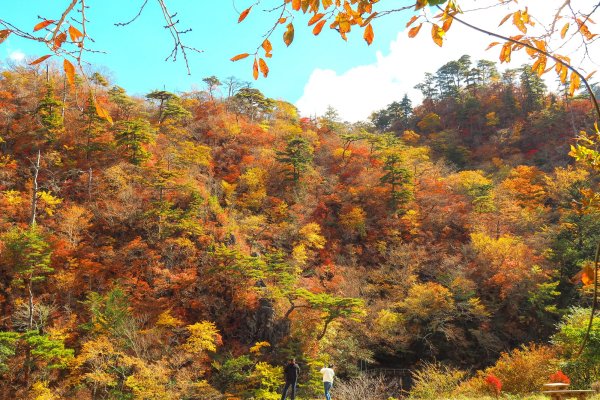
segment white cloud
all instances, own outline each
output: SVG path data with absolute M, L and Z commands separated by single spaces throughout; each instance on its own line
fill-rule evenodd
M 20 62 L 24 60 L 26 56 L 21 50 L 15 50 L 11 52 L 10 53 L 8 57 L 12 60 L 15 61 Z
M 416 38 L 408 38 L 406 30 L 399 32 L 396 40 L 391 42 L 389 53 L 385 55 L 378 53 L 376 63 L 358 66 L 342 73 L 331 70 L 315 69 L 312 73 L 301 97 L 295 104 L 304 116 L 322 115 L 329 105 L 337 109 L 342 119 L 353 122 L 367 119 L 371 112 L 383 108 L 390 103 L 401 99 L 406 92 L 415 105 L 422 100 L 422 94 L 413 87 L 423 80 L 425 72 L 434 72 L 450 60 L 456 60 L 465 54 L 470 55 L 473 62 L 482 59 L 498 61 L 500 46 L 496 46 L 486 51 L 487 46 L 496 39 L 480 33 L 461 25 L 455 21 L 441 48 L 434 44 L 429 34 L 429 29 L 426 24 Z M 499 19 L 509 11 L 503 8 L 500 16 L 498 7 L 488 10 L 480 10 L 473 14 L 468 14 L 463 17 L 481 27 L 497 27 Z M 551 20 L 555 11 L 550 7 L 540 6 L 538 1 L 538 9 L 532 10 L 533 6 L 529 7 L 530 13 L 540 20 Z M 511 64 L 502 64 L 500 69 L 517 67 L 530 61 L 525 52 L 513 53 Z M 474 4 L 474 0 L 461 1 L 463 11 L 468 9 L 468 3 Z M 555 77 L 551 74 L 547 74 L 549 85 L 553 89 Z M 514 28 L 508 21 L 505 25 L 514 32 Z

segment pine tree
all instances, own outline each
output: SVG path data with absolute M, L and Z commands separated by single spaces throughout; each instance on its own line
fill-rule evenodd
M 313 148 L 307 140 L 301 137 L 296 136 L 288 140 L 288 141 L 285 151 L 278 151 L 276 159 L 280 162 L 292 168 L 291 169 L 288 174 L 288 178 L 294 182 L 298 182 L 302 172 L 306 170 L 313 160 Z

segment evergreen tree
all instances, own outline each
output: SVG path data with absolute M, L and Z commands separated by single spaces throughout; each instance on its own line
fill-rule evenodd
M 523 100 L 522 101 L 522 111 L 524 116 L 526 116 L 531 112 L 543 109 L 544 95 L 546 91 L 546 86 L 541 77 L 536 73 L 532 71 L 530 65 L 524 65 L 521 69 L 520 78 L 520 82 Z
M 309 142 L 304 138 L 296 136 L 288 140 L 286 148 L 283 152 L 278 150 L 276 160 L 291 168 L 288 173 L 288 178 L 294 182 L 298 182 L 302 172 L 306 170 L 313 160 L 313 149 Z
M 411 191 L 408 189 L 408 185 L 411 181 L 412 175 L 409 170 L 403 167 L 401 157 L 396 154 L 390 154 L 385 159 L 383 169 L 386 173 L 380 178 L 380 182 L 391 185 L 391 191 L 390 206 L 393 211 L 398 211 L 399 207 L 406 203 L 411 199 L 412 195 Z
M 129 119 L 135 105 L 135 103 L 127 94 L 125 90 L 121 87 L 117 86 L 113 86 L 108 92 L 108 96 L 111 102 L 118 106 L 118 119 Z
M 139 118 L 131 121 L 121 121 L 115 125 L 115 138 L 119 146 L 124 148 L 129 159 L 132 164 L 139 165 L 150 157 L 151 154 L 144 148 L 144 145 L 154 142 L 154 130 L 148 121 L 144 119 Z
M 86 156 L 86 160 L 90 160 L 90 155 L 95 151 L 99 151 L 101 148 L 99 143 L 94 142 L 94 139 L 98 138 L 104 131 L 106 123 L 105 119 L 98 115 L 94 99 L 91 93 L 90 93 L 85 107 L 82 113 L 86 141 L 83 147 Z
M 35 225 L 26 229 L 14 228 L 3 235 L 2 239 L 6 250 L 3 257 L 3 263 L 9 263 L 8 268 L 13 274 L 12 285 L 26 290 L 28 298 L 28 308 L 29 328 L 33 327 L 33 311 L 34 285 L 44 281 L 47 275 L 55 271 L 51 266 L 51 256 L 52 252 L 50 246 L 43 237 L 39 228 Z
M 54 95 L 54 89 L 50 81 L 46 85 L 46 93 L 38 105 L 37 111 L 42 127 L 40 134 L 41 138 L 48 142 L 52 142 L 56 140 L 59 135 L 64 131 L 64 124 L 63 117 L 60 110 L 63 105 L 63 103 L 56 99 Z

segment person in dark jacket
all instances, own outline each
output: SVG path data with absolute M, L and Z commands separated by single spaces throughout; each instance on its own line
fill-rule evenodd
M 289 362 L 284 368 L 284 375 L 285 383 L 282 394 L 281 400 L 285 400 L 287 396 L 288 389 L 291 389 L 291 400 L 295 400 L 296 392 L 296 387 L 300 369 L 294 358 L 291 358 Z

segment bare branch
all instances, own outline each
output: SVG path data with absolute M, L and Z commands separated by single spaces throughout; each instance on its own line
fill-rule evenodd
M 113 24 L 116 26 L 126 26 L 132 23 L 138 19 L 141 15 L 144 9 L 148 2 L 148 0 L 144 0 L 144 2 L 139 9 L 137 14 L 130 20 L 126 22 L 120 22 Z
M 191 75 L 191 72 L 187 55 L 187 50 L 193 51 L 199 53 L 204 52 L 195 48 L 184 45 L 181 39 L 181 35 L 190 32 L 191 28 L 182 31 L 177 28 L 178 20 L 172 20 L 177 15 L 169 12 L 164 1 L 165 0 L 157 0 L 161 8 L 165 20 L 167 24 L 164 28 L 169 30 L 173 39 L 174 47 L 169 56 L 166 57 L 165 61 L 172 59 L 175 63 L 179 50 L 182 53 L 188 74 Z

